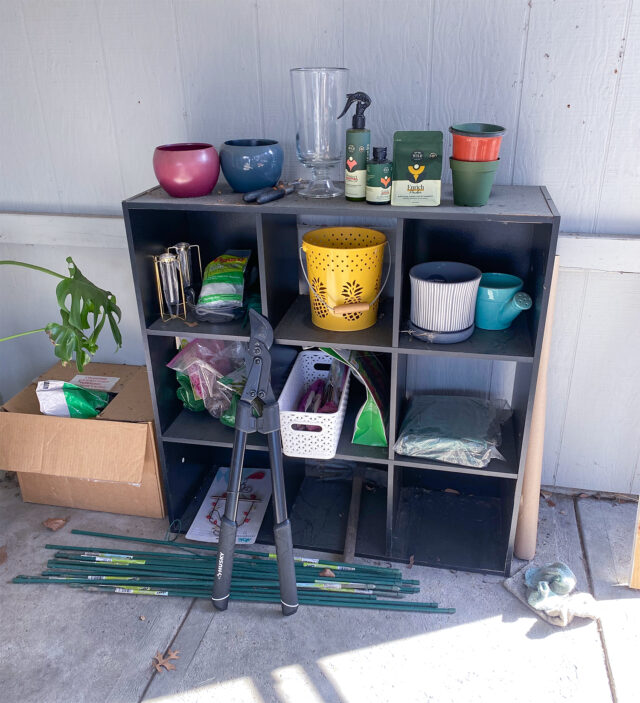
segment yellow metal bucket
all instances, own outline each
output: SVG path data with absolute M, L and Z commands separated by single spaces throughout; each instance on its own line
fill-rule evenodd
M 382 291 L 381 282 L 384 248 L 388 241 L 383 233 L 372 229 L 347 226 L 317 229 L 308 232 L 303 236 L 302 248 L 307 258 L 307 273 L 301 258 L 302 268 L 310 288 L 311 317 L 314 325 L 324 329 L 338 331 L 355 331 L 365 329 L 375 324 L 377 317 L 378 299 Z

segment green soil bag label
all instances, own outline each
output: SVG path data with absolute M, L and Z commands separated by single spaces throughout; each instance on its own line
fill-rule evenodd
M 109 396 L 107 392 L 83 388 L 68 382 L 49 380 L 38 382 L 36 390 L 41 412 L 46 415 L 77 418 L 94 418 L 105 408 L 109 401 Z

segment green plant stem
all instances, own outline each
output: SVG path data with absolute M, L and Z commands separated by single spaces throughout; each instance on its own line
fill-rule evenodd
M 64 279 L 68 277 L 58 273 L 46 268 L 35 265 L 17 261 L 11 260 L 0 260 L 0 265 L 13 265 L 28 268 L 42 272 L 53 276 L 62 279 Z
M 46 331 L 46 328 L 39 328 L 37 329 L 9 336 L 2 338 L 0 338 L 0 342 L 6 341 L 24 336 L 40 332 Z

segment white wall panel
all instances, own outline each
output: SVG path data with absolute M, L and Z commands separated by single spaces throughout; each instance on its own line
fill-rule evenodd
M 640 417 L 640 366 L 637 359 L 640 346 L 640 327 L 637 322 L 640 305 L 640 275 L 609 272 L 590 272 L 588 277 L 573 369 L 562 444 L 556 477 L 556 485 L 579 488 L 586 486 L 598 490 L 631 492 L 640 448 L 638 421 Z
M 109 214 L 116 212 L 124 190 L 114 131 L 102 42 L 99 29 L 97 9 L 94 2 L 75 2 L 71 0 L 25 0 L 22 5 L 33 58 L 35 73 L 49 140 L 55 178 L 59 191 L 61 209 L 66 212 Z
M 587 0 L 535 0 L 531 6 L 515 161 L 514 184 L 539 183 L 547 186 L 563 219 L 562 226 L 566 232 L 592 232 L 600 193 L 601 175 L 605 164 L 608 129 L 611 119 L 618 74 L 613 72 L 621 68 L 621 50 L 626 22 L 628 0 L 609 0 L 602 2 Z
M 542 481 L 545 485 L 555 485 L 559 458 L 561 450 L 578 337 L 581 322 L 588 271 L 560 269 L 558 277 L 557 289 L 547 381 L 547 399 Z M 561 265 L 564 259 L 560 258 Z
M 265 0 L 258 0 L 258 15 L 262 100 L 265 137 L 279 140 L 285 151 L 285 178 L 302 176 L 306 169 L 299 164 L 295 156 L 295 127 L 289 71 L 291 68 L 321 66 L 340 67 L 344 65 L 343 42 L 343 0 L 311 0 L 301 3 L 296 0 L 280 0 L 276 3 Z M 347 27 L 349 41 L 359 42 L 359 38 L 354 38 Z M 344 171 L 336 166 L 335 173 L 342 175 Z
M 49 145 L 47 123 L 44 117 L 37 87 L 28 36 L 26 31 L 21 3 L 17 0 L 3 0 L 0 16 L 0 167 L 2 175 L 2 187 L 0 191 L 0 208 L 60 211 L 60 204 L 55 179 L 52 155 Z
M 496 183 L 511 184 L 521 90 L 521 72 L 526 42 L 526 21 L 530 7 L 526 0 L 501 0 L 497 2 L 478 2 L 474 0 L 454 0 L 436 3 L 432 61 L 432 87 L 429 97 L 429 129 L 442 130 L 444 134 L 443 180 L 452 181 L 448 158 L 451 154 L 451 136 L 447 128 L 452 124 L 464 122 L 487 122 L 508 128 L 501 145 L 499 170 L 496 175 Z
M 156 145 L 187 140 L 184 112 L 184 101 L 177 48 L 176 28 L 172 2 L 168 0 L 101 0 L 98 4 L 99 29 L 104 51 L 108 94 L 115 128 L 115 140 L 123 181 L 123 197 L 144 190 L 155 181 L 152 164 L 153 151 Z M 118 202 L 113 207 L 114 212 L 121 212 Z
M 428 128 L 431 81 L 433 70 L 433 40 L 434 0 L 424 0 L 419 3 L 391 3 L 386 0 L 351 0 L 344 5 L 344 65 L 350 69 L 350 91 L 362 90 L 371 96 L 373 103 L 367 111 L 367 126 L 371 131 L 371 146 L 387 146 L 389 159 L 392 155 L 394 132 L 400 130 L 420 130 Z M 351 126 L 352 109 L 345 119 L 345 129 Z
M 27 241 L 30 247 L 39 245 L 52 246 L 63 246 L 67 248 L 87 247 L 127 249 L 126 233 L 123 218 L 116 216 L 83 216 L 77 215 L 65 216 L 48 214 L 0 213 L 0 244 L 23 244 Z
M 624 51 L 619 76 L 619 84 L 615 104 L 615 110 L 610 127 L 606 165 L 602 177 L 602 190 L 599 201 L 599 208 L 594 228 L 594 232 L 615 233 L 640 235 L 640 160 L 639 156 L 640 130 L 640 3 L 634 1 L 630 6 L 628 30 L 621 43 Z
M 235 0 L 231 2 L 211 2 L 207 0 L 174 0 L 182 77 L 186 102 L 185 113 L 189 141 L 206 141 L 219 148 L 225 140 L 233 138 L 254 138 L 263 136 L 259 75 L 260 67 L 258 52 L 257 10 L 255 0 Z

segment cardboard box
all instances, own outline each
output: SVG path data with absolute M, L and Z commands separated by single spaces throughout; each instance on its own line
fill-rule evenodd
M 86 419 L 41 415 L 35 389 L 37 381 L 29 385 L 0 408 L 0 469 L 17 472 L 23 501 L 150 517 L 164 517 L 165 513 L 162 487 L 155 441 L 150 393 L 146 367 L 93 363 L 85 367 L 83 375 L 119 377 L 111 392 L 117 395 L 96 418 Z M 73 364 L 66 367 L 57 364 L 38 379 L 69 381 L 79 373 Z

